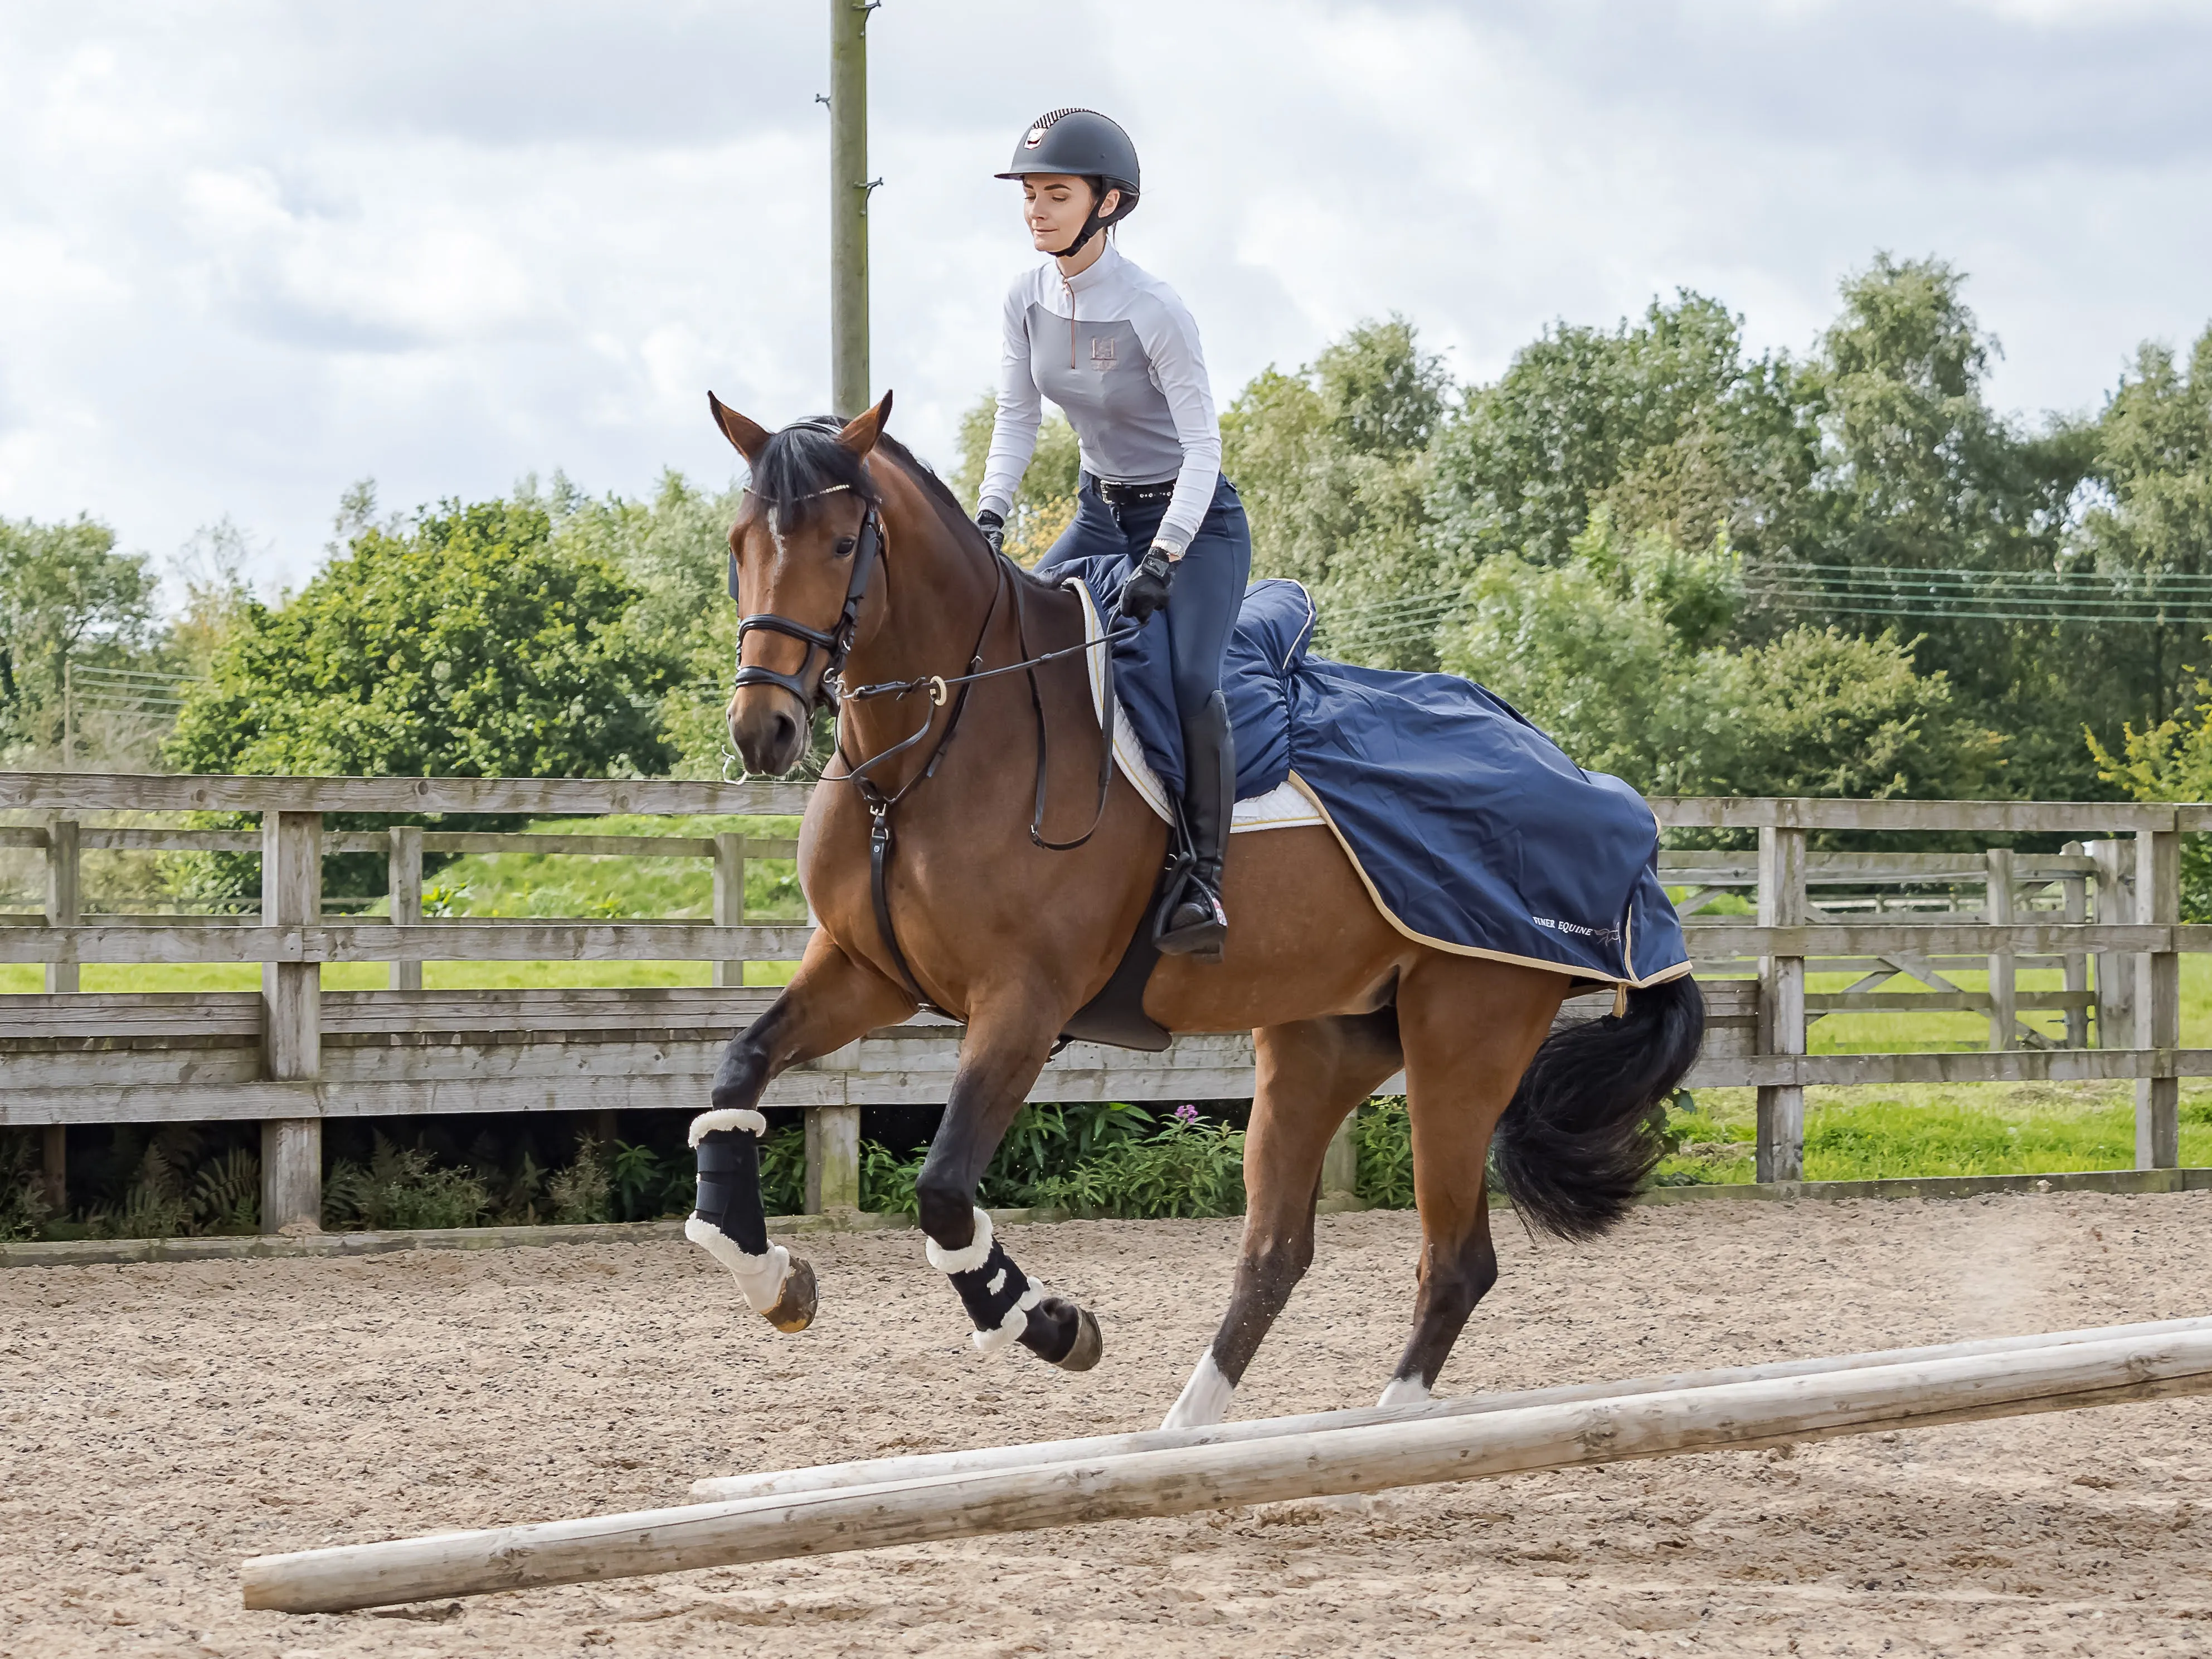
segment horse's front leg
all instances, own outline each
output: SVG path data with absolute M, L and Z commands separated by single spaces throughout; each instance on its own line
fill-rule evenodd
M 973 1203 L 977 1185 L 1048 1057 L 1059 1023 L 1049 1011 L 1023 1002 L 995 1004 L 973 1011 L 944 1120 L 933 1141 L 916 1184 L 918 1209 L 930 1263 L 947 1274 L 975 1327 L 972 1341 L 985 1353 L 1002 1352 L 1018 1341 L 1047 1360 L 1068 1370 L 1085 1371 L 1097 1364 L 1103 1347 L 1097 1323 L 1091 1313 L 1030 1281 L 995 1236 L 989 1216 Z
M 749 1306 L 787 1333 L 805 1329 L 818 1305 L 814 1276 L 809 1263 L 768 1241 L 759 1173 L 759 1146 L 767 1125 L 757 1105 L 770 1080 L 790 1066 L 831 1052 L 878 1026 L 898 1023 L 914 1012 L 915 1003 L 901 988 L 864 963 L 854 962 L 817 930 L 793 979 L 766 1013 L 728 1045 L 710 1094 L 713 1109 L 694 1119 L 688 1135 L 696 1158 L 697 1188 L 694 1211 L 684 1234 L 731 1270 Z

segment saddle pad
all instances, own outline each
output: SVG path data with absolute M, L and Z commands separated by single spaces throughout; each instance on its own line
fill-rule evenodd
M 1275 829 L 1326 825 L 1326 817 L 1290 778 L 1261 795 L 1235 803 L 1231 834 Z M 1159 775 L 1146 757 L 1130 720 L 1127 707 L 1116 698 L 1114 750 L 1116 767 L 1163 822 L 1173 823 L 1170 795 Z M 1066 582 L 1082 599 L 1087 640 L 1097 641 L 1103 635 L 1103 620 L 1089 587 L 1073 576 Z M 1087 656 L 1095 719 L 1103 708 L 1104 677 L 1103 653 L 1093 652 Z

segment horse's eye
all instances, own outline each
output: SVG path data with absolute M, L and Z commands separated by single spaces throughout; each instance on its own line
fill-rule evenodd
M 834 545 L 833 550 L 836 556 L 842 559 L 852 556 L 856 546 L 856 538 L 852 537 L 843 537 L 837 539 Z

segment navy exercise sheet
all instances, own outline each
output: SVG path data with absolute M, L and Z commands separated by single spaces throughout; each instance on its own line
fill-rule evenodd
M 1618 778 L 1583 771 L 1541 731 L 1486 690 L 1455 675 L 1367 670 L 1310 655 L 1315 608 L 1301 584 L 1272 578 L 1248 588 L 1223 675 L 1237 740 L 1238 799 L 1263 795 L 1291 777 L 1327 815 L 1382 910 L 1401 931 L 1444 949 L 1559 968 L 1584 979 L 1640 986 L 1689 971 L 1680 923 L 1657 875 L 1658 826 L 1641 796 Z M 1146 754 L 1170 791 L 1180 791 L 1182 760 L 1160 619 L 1114 650 L 1116 690 Z M 1105 611 L 1128 571 L 1126 560 L 1114 557 L 1066 565 Z

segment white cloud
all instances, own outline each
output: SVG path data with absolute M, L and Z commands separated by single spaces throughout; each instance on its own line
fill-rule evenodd
M 1970 297 L 2007 344 L 1998 395 L 2026 410 L 2094 406 L 2140 337 L 2188 338 L 2205 324 L 2212 24 L 2202 6 L 2096 0 L 1667 0 L 1663 3 L 1257 0 L 890 0 L 872 26 L 875 383 L 898 388 L 900 430 L 943 460 L 957 417 L 992 376 L 999 295 L 1024 257 L 1008 188 L 988 177 L 1029 115 L 1067 100 L 1106 106 L 1136 131 L 1147 161 L 1147 198 L 1125 245 L 1189 299 L 1224 396 L 1267 362 L 1295 364 L 1359 318 L 1402 310 L 1469 376 L 1488 376 L 1551 319 L 1607 322 L 1682 285 L 1712 292 L 1744 313 L 1757 342 L 1802 348 L 1832 311 L 1835 282 L 1879 247 L 1945 255 L 1973 273 Z M 80 2 L 11 6 L 0 22 L 0 513 L 52 518 L 89 510 L 156 553 L 227 514 L 265 540 L 265 575 L 296 580 L 313 565 L 339 489 L 374 474 L 388 506 L 500 491 L 521 472 L 562 466 L 589 488 L 643 491 L 664 464 L 718 481 L 731 460 L 702 414 L 707 386 L 764 421 L 788 420 L 826 403 L 824 29 L 818 3 L 315 4 L 204 0 L 155 7 Z

